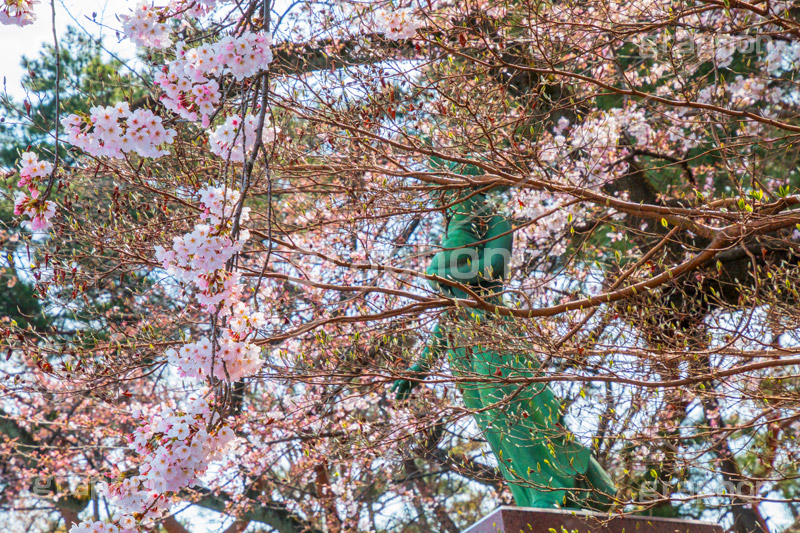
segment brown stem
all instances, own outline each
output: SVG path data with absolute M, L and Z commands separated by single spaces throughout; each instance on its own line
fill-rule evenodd
M 181 524 L 177 521 L 173 514 L 164 519 L 162 524 L 167 533 L 189 533 L 189 531 Z
M 78 512 L 73 509 L 63 507 L 59 507 L 58 509 L 61 516 L 65 523 L 65 530 L 70 530 L 71 526 L 79 523 Z

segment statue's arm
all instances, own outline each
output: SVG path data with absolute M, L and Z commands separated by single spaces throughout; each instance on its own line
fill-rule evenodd
M 408 378 L 396 380 L 392 386 L 391 391 L 396 393 L 396 399 L 401 400 L 406 399 L 414 388 L 424 380 L 431 367 L 439 357 L 445 348 L 445 341 L 439 325 L 437 324 L 433 331 L 432 339 L 429 343 L 422 351 L 419 358 L 407 371 L 410 374 Z

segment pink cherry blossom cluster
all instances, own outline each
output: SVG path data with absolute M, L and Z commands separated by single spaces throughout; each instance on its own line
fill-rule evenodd
M 38 3 L 38 0 L 0 0 L 0 24 L 7 25 L 12 25 L 25 26 L 31 24 L 36 20 L 36 16 L 33 10 L 33 6 Z
M 245 229 L 241 230 L 236 241 L 231 236 L 232 218 L 240 198 L 238 191 L 220 187 L 208 186 L 200 191 L 201 204 L 204 210 L 201 216 L 201 223 L 196 224 L 191 232 L 181 236 L 173 237 L 173 247 L 168 250 L 161 246 L 155 246 L 156 257 L 170 274 L 178 276 L 185 281 L 193 282 L 200 290 L 198 301 L 209 310 L 226 307 L 239 297 L 238 275 L 225 269 L 226 262 L 240 251 L 249 238 L 249 231 Z M 242 207 L 240 223 L 249 220 L 249 208 Z
M 634 139 L 637 145 L 644 146 L 653 139 L 653 129 L 647 121 L 643 110 L 633 104 L 622 108 L 614 108 L 607 110 L 599 110 L 588 115 L 582 123 L 570 126 L 569 121 L 562 117 L 552 134 L 546 132 L 536 144 L 540 166 L 534 172 L 534 177 L 543 180 L 550 180 L 547 174 L 556 169 L 563 182 L 581 186 L 600 187 L 618 178 L 626 172 L 627 167 L 625 161 L 619 163 L 618 159 L 627 155 L 628 146 L 621 142 L 626 134 Z
M 220 419 L 218 414 L 214 413 L 208 400 L 200 398 L 190 402 L 185 412 L 165 407 L 162 413 L 152 416 L 141 416 L 142 425 L 131 435 L 129 447 L 147 459 L 140 466 L 138 480 L 146 490 L 160 493 L 173 492 L 192 485 L 204 474 L 210 462 L 218 458 L 235 436 L 232 430 L 225 425 L 211 431 L 207 428 L 219 425 Z
M 119 17 L 123 23 L 123 34 L 136 44 L 150 48 L 163 49 L 171 46 L 169 19 L 181 15 L 185 15 L 197 17 L 206 13 L 216 4 L 216 0 L 179 0 L 170 2 L 166 7 L 156 7 L 143 1 L 133 8 L 130 15 L 123 15 Z
M 401 10 L 386 11 L 382 10 L 375 13 L 375 31 L 382 34 L 387 38 L 391 40 L 400 40 L 413 38 L 419 28 L 424 27 L 423 23 L 417 19 L 409 9 L 399 9 Z
M 220 309 L 223 314 L 227 314 L 227 306 L 233 302 L 239 301 L 242 295 L 241 287 L 239 284 L 240 277 L 238 273 L 229 271 L 224 269 L 218 269 L 208 273 L 200 273 L 196 281 L 196 285 L 200 290 L 196 295 L 197 300 L 206 310 Z
M 30 192 L 34 192 L 42 178 L 49 176 L 53 169 L 53 165 L 47 161 L 39 161 L 38 157 L 35 153 L 29 152 L 24 152 L 21 156 L 20 163 L 21 167 L 19 171 L 20 175 L 20 179 L 16 186 L 21 188 L 27 186 Z
M 557 168 L 557 175 L 562 182 L 597 188 L 624 175 L 628 168 L 623 159 L 629 149 L 620 141 L 626 134 L 639 145 L 646 145 L 653 137 L 653 130 L 647 121 L 643 110 L 633 104 L 623 108 L 600 110 L 587 116 L 582 123 L 572 124 L 565 117 L 561 117 L 551 133 L 546 131 L 537 142 L 539 164 L 533 169 L 532 178 L 545 183 L 552 180 L 552 172 Z M 569 197 L 540 190 L 520 188 L 515 191 L 514 213 L 522 218 L 530 220 L 532 224 L 519 228 L 517 235 L 532 246 L 516 247 L 510 264 L 515 267 L 521 265 L 525 259 L 539 257 L 545 249 L 553 257 L 563 255 L 567 250 L 567 240 L 555 238 L 564 234 L 574 222 L 584 220 L 588 213 L 584 205 L 571 202 Z
M 202 291 L 197 300 L 210 309 L 220 309 L 222 317 L 228 317 L 227 326 L 213 343 L 206 338 L 166 352 L 168 362 L 178 368 L 179 375 L 196 379 L 215 378 L 231 382 L 253 374 L 260 368 L 260 348 L 247 340 L 265 321 L 264 313 L 252 312 L 239 298 L 238 274 L 227 270 L 224 264 L 249 238 L 245 229 L 234 243 L 231 238 L 232 218 L 241 197 L 238 192 L 224 187 L 207 186 L 199 192 L 202 208 L 201 221 L 192 232 L 176 239 L 171 251 L 158 246 L 155 253 L 168 269 L 194 281 Z M 170 502 L 168 496 L 196 483 L 211 462 L 220 457 L 234 439 L 234 433 L 213 410 L 205 394 L 201 399 L 192 399 L 185 410 L 165 408 L 161 413 L 153 416 L 140 415 L 141 425 L 129 439 L 129 446 L 144 458 L 138 474 L 106 487 L 105 491 L 111 502 L 124 513 L 114 524 L 86 522 L 73 527 L 70 533 L 104 532 L 119 533 L 132 533 L 139 522 L 158 518 L 168 509 Z M 249 219 L 249 209 L 242 207 L 240 221 Z
M 177 14 L 183 13 L 193 17 L 198 17 L 208 13 L 216 4 L 218 0 L 173 0 L 170 4 Z
M 122 530 L 116 525 L 98 521 L 85 521 L 75 525 L 70 528 L 69 533 L 135 533 L 135 521 L 131 528 Z
M 249 220 L 249 208 L 239 206 L 240 192 L 228 188 L 209 185 L 199 191 L 201 208 L 200 221 L 191 232 L 174 239 L 172 250 L 156 246 L 156 256 L 167 270 L 195 283 L 200 290 L 197 296 L 198 302 L 228 321 L 216 339 L 203 338 L 166 352 L 167 362 L 176 367 L 180 376 L 202 380 L 214 378 L 230 382 L 252 375 L 260 369 L 260 348 L 247 340 L 265 323 L 264 313 L 252 311 L 240 300 L 239 273 L 228 271 L 226 264 L 243 246 L 249 237 L 247 230 L 242 229 L 237 239 L 233 237 L 233 216 L 238 213 L 240 223 Z M 127 511 L 142 514 L 149 512 L 159 514 L 165 509 L 159 500 L 164 493 L 176 492 L 195 483 L 205 471 L 209 463 L 220 456 L 234 438 L 233 430 L 223 424 L 207 400 L 193 400 L 186 412 L 166 409 L 164 414 L 149 418 L 142 416 L 143 424 L 131 439 L 131 447 L 145 458 L 137 477 L 123 481 L 112 489 L 116 504 Z
M 224 65 L 223 74 L 230 74 L 239 81 L 252 76 L 265 69 L 271 62 L 273 58 L 271 47 L 271 39 L 269 35 L 262 33 L 245 32 L 237 37 L 227 36 L 216 43 L 217 61 Z
M 235 302 L 228 310 L 227 325 L 218 339 L 216 349 L 206 337 L 197 342 L 186 344 L 178 350 L 171 349 L 166 352 L 169 363 L 177 367 L 180 376 L 200 379 L 212 377 L 231 382 L 252 375 L 260 369 L 260 350 L 258 346 L 248 342 L 248 338 L 264 325 L 266 320 L 263 313 L 253 311 L 243 302 Z
M 198 302 L 209 311 L 217 311 L 229 321 L 219 337 L 213 342 L 206 338 L 166 352 L 168 362 L 177 367 L 180 376 L 200 379 L 211 377 L 232 381 L 254 374 L 260 367 L 260 348 L 246 340 L 265 322 L 264 314 L 250 311 L 247 305 L 238 300 L 242 297 L 238 273 L 227 270 L 225 263 L 240 251 L 249 237 L 249 232 L 244 228 L 235 241 L 231 238 L 232 218 L 240 199 L 240 192 L 223 187 L 208 186 L 200 191 L 200 199 L 203 210 L 200 223 L 195 225 L 192 232 L 173 238 L 173 247 L 168 250 L 160 246 L 156 246 L 156 256 L 168 272 L 194 284 L 199 290 L 196 296 Z M 240 223 L 249 220 L 249 208 L 241 207 Z
M 18 192 L 15 201 L 14 215 L 28 215 L 32 220 L 21 223 L 23 227 L 28 227 L 33 231 L 47 231 L 51 226 L 50 219 L 54 216 L 56 209 L 55 203 L 47 200 L 43 201 L 39 199 L 40 193 L 38 189 L 32 191 L 29 198 L 24 192 Z
M 215 107 L 220 101 L 219 84 L 215 80 L 202 76 L 192 76 L 190 71 L 185 70 L 180 61 L 176 60 L 164 67 L 163 71 L 156 76 L 156 84 L 160 86 L 164 92 L 161 100 L 165 107 L 187 120 L 194 121 L 198 120 L 198 111 L 202 119 L 203 127 L 209 127 L 209 117 L 214 111 Z
M 90 154 L 99 157 L 123 158 L 124 153 L 134 152 L 143 157 L 157 158 L 168 153 L 158 146 L 172 143 L 176 133 L 174 129 L 165 129 L 162 124 L 162 119 L 147 109 L 141 109 L 131 112 L 127 102 L 120 102 L 113 106 L 97 106 L 90 109 L 91 114 L 88 120 L 76 114 L 72 114 L 61 120 L 68 134 L 68 142 Z
M 219 345 L 215 350 L 210 341 L 204 337 L 197 342 L 183 345 L 179 350 L 170 349 L 166 353 L 169 363 L 177 368 L 181 377 L 200 379 L 211 377 L 231 382 L 237 381 L 242 378 L 255 374 L 261 368 L 260 357 L 260 347 L 251 343 L 240 340 L 232 330 L 226 329 L 217 341 Z
M 70 529 L 70 533 L 135 533 L 140 523 L 160 517 L 170 506 L 169 495 L 195 484 L 206 471 L 210 463 L 220 457 L 236 438 L 228 425 L 221 424 L 220 416 L 213 411 L 208 400 L 201 398 L 191 398 L 185 410 L 165 408 L 159 414 L 139 414 L 140 425 L 129 438 L 129 447 L 144 457 L 137 475 L 98 487 L 121 512 L 111 523 L 88 521 L 75 525 Z
M 157 247 L 157 256 L 169 273 L 173 275 L 177 274 L 187 281 L 198 280 L 198 275 L 210 273 L 223 268 L 228 260 L 241 250 L 244 240 L 233 241 L 228 235 L 216 233 L 209 224 L 196 224 L 193 231 L 182 236 L 174 236 L 172 250 L 166 250 L 162 247 Z
M 215 226 L 230 222 L 230 217 L 234 214 L 235 206 L 237 206 L 241 198 L 239 191 L 223 187 L 217 187 L 209 185 L 199 191 L 200 199 L 201 203 L 204 207 L 204 211 L 200 218 Z M 242 207 L 241 222 L 245 222 L 249 220 L 250 207 Z M 245 239 L 249 238 L 249 233 L 243 233 Z
M 171 44 L 169 24 L 166 22 L 168 14 L 166 8 L 157 8 L 145 2 L 141 2 L 131 10 L 131 15 L 120 15 L 125 36 L 138 45 L 152 48 L 161 49 L 168 48 Z
M 17 191 L 14 207 L 14 214 L 19 216 L 26 215 L 32 220 L 22 222 L 22 227 L 28 227 L 33 231 L 47 231 L 51 226 L 50 220 L 56 212 L 56 203 L 40 198 L 40 191 L 38 187 L 44 178 L 50 175 L 53 170 L 53 165 L 46 161 L 40 161 L 35 153 L 26 152 L 21 155 L 20 166 L 20 178 L 17 184 L 19 188 L 27 187 L 30 196 L 22 191 Z
M 255 143 L 258 118 L 252 115 L 246 115 L 243 122 L 239 115 L 234 115 L 227 118 L 225 123 L 216 128 L 209 136 L 210 148 L 213 153 L 224 159 L 236 162 L 243 162 L 246 154 L 252 149 Z M 265 125 L 262 132 L 262 142 L 269 143 L 275 140 L 277 129 L 269 125 Z
M 266 67 L 272 61 L 271 40 L 269 36 L 262 33 L 246 32 L 237 37 L 227 36 L 215 43 L 202 45 L 195 48 L 185 49 L 183 41 L 177 44 L 177 58 L 166 65 L 163 71 L 156 76 L 156 83 L 165 93 L 162 99 L 165 106 L 185 119 L 195 121 L 201 116 L 204 127 L 209 126 L 209 117 L 220 100 L 219 83 L 213 78 L 229 74 L 238 80 L 254 75 Z

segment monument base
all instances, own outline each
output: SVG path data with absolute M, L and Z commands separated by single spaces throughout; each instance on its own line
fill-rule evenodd
M 464 533 L 647 533 L 723 533 L 723 528 L 718 525 L 700 521 L 627 515 L 618 516 L 595 512 L 503 506 L 497 509 L 467 529 Z

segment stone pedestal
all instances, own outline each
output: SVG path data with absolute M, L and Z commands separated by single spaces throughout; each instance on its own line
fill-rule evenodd
M 718 525 L 699 521 L 635 516 L 629 515 L 620 517 L 597 512 L 530 508 L 502 506 L 467 529 L 464 533 L 575 533 L 648 533 L 723 533 L 723 528 Z

